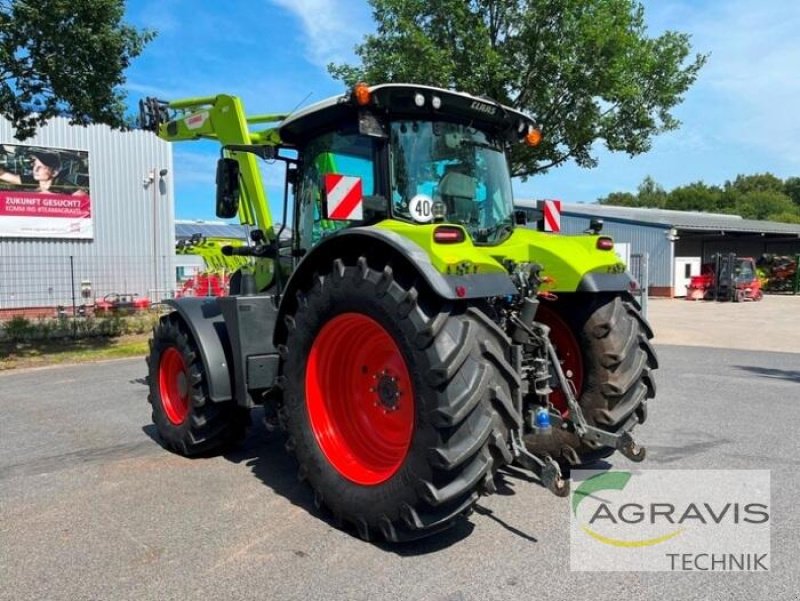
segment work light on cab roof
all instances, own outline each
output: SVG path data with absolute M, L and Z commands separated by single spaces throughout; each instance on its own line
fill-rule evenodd
M 430 108 L 434 114 L 438 111 L 450 109 L 461 104 L 457 101 L 465 97 L 470 98 L 469 109 L 482 117 L 499 115 L 510 116 L 512 109 L 503 106 L 491 99 L 479 97 L 471 97 L 462 93 L 453 93 L 456 98 L 456 102 L 446 103 L 442 98 L 444 90 L 420 86 L 412 94 L 413 105 L 418 109 Z M 516 121 L 516 129 L 518 141 L 532 147 L 538 146 L 543 138 L 541 129 L 528 117 L 518 112 L 518 116 L 524 117 Z M 381 100 L 376 98 L 373 91 L 386 85 L 371 87 L 367 82 L 358 82 L 353 87 L 350 94 L 353 103 L 360 107 L 370 107 L 374 108 L 382 106 Z

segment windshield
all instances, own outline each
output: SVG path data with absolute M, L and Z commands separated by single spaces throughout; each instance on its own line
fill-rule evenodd
M 391 128 L 391 187 L 393 216 L 425 224 L 433 220 L 434 204 L 441 203 L 437 208 L 445 214 L 444 221 L 464 225 L 474 242 L 490 244 L 504 238 L 513 227 L 513 203 L 510 179 L 501 141 L 482 131 L 467 126 L 451 123 L 408 120 L 393 122 Z

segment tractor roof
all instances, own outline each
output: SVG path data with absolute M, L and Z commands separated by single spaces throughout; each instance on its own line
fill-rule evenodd
M 378 117 L 405 118 L 432 120 L 436 119 L 461 121 L 498 133 L 516 133 L 520 137 L 536 124 L 532 118 L 517 110 L 503 105 L 490 99 L 424 85 L 406 84 L 382 84 L 367 88 L 369 92 L 368 100 L 360 105 L 356 100 L 354 93 L 328 98 L 303 109 L 291 115 L 281 123 L 279 130 L 281 139 L 288 143 L 299 143 L 324 131 L 332 129 L 338 123 L 356 123 L 359 111 L 365 109 Z

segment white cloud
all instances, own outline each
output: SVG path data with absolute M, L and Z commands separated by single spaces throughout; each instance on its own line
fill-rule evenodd
M 774 154 L 776 160 L 800 165 L 800 113 L 795 109 L 800 103 L 800 79 L 797 72 L 800 65 L 800 4 L 778 0 L 767 0 L 758 4 L 748 0 L 738 0 L 718 4 L 698 14 L 699 19 L 690 24 L 696 45 L 711 50 L 711 56 L 697 85 L 717 101 L 707 107 L 708 113 L 725 114 L 728 120 L 714 120 L 726 142 L 748 146 L 754 145 Z
M 301 21 L 305 34 L 302 43 L 306 50 L 306 58 L 312 63 L 324 69 L 330 63 L 354 62 L 354 48 L 362 39 L 364 35 L 373 29 L 372 22 L 366 4 L 349 0 L 270 0 L 276 5 L 293 14 Z

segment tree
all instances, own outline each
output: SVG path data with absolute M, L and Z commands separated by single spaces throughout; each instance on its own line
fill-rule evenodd
M 793 214 L 798 214 L 797 209 L 789 197 L 781 192 L 770 190 L 756 190 L 737 194 L 735 208 L 737 213 L 746 218 L 764 220 L 771 220 L 779 216 Z
M 331 74 L 351 85 L 360 79 L 370 82 L 418 82 L 483 95 L 535 115 L 546 137 L 538 148 L 518 146 L 511 155 L 512 175 L 521 176 L 542 172 L 571 160 L 583 167 L 596 167 L 595 144 L 600 141 L 609 149 L 635 155 L 649 150 L 653 136 L 680 126 L 671 112 L 694 81 L 707 56 L 699 54 L 690 59 L 689 35 L 669 30 L 657 37 L 647 37 L 643 7 L 637 0 L 523 0 L 519 2 L 492 0 L 370 0 L 378 29 L 355 49 L 363 65 L 329 65 Z
M 25 0 L 0 0 L 0 114 L 11 121 L 18 139 L 23 140 L 33 135 L 36 127 L 54 116 L 68 116 L 72 123 L 83 124 L 102 122 L 114 127 L 124 127 L 125 95 L 120 86 L 125 82 L 124 71 L 155 34 L 147 30 L 138 30 L 123 23 L 124 0 L 41 0 L 35 3 Z
M 647 207 L 664 208 L 667 202 L 667 194 L 662 186 L 655 181 L 652 177 L 647 175 L 637 189 L 637 206 Z
M 790 177 L 785 180 L 783 192 L 792 199 L 799 209 L 800 207 L 800 177 Z
M 767 220 L 791 223 L 800 223 L 800 207 L 794 204 L 791 197 L 783 191 L 787 189 L 787 183 L 770 174 L 757 174 L 747 176 L 739 174 L 733 182 L 727 181 L 723 188 L 716 186 L 709 186 L 702 182 L 697 182 L 676 188 L 668 193 L 648 175 L 638 187 L 636 195 L 626 192 L 614 192 L 605 197 L 598 199 L 598 203 L 619 206 L 674 209 L 678 210 L 731 213 L 750 219 Z
M 784 182 L 776 176 L 770 173 L 758 173 L 760 174 L 746 175 L 739 174 L 733 182 L 726 181 L 725 185 L 725 189 L 741 193 L 760 192 L 771 192 L 784 193 Z
M 722 189 L 717 186 L 709 186 L 702 182 L 695 182 L 688 185 L 675 188 L 668 195 L 665 208 L 675 210 L 712 212 L 724 210 Z
M 639 207 L 638 198 L 634 194 L 627 192 L 612 192 L 606 197 L 598 199 L 599 204 L 615 206 L 634 207 Z

